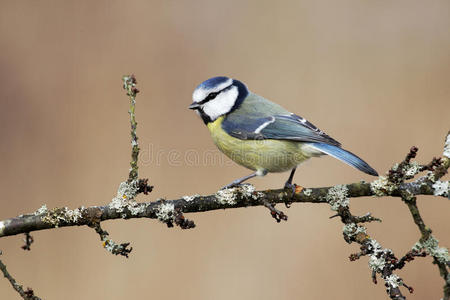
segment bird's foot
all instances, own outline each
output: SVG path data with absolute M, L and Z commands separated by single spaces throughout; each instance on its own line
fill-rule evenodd
M 296 192 L 297 186 L 294 182 L 294 184 L 287 182 L 286 182 L 284 186 L 284 189 L 288 189 L 292 191 L 293 195 Z
M 290 199 L 285 202 L 286 207 L 288 208 L 291 206 L 292 202 L 291 200 L 294 199 L 295 194 L 300 192 L 303 188 L 301 186 L 288 182 L 286 182 L 284 186 L 284 189 L 287 189 L 291 191 L 291 195 Z
M 257 172 L 255 172 L 251 174 L 235 180 L 229 184 L 221 188 L 221 190 L 226 189 L 227 189 L 239 186 L 245 181 L 254 177 L 260 174 Z
M 239 181 L 238 180 L 234 181 L 227 185 L 222 187 L 220 190 L 228 189 L 238 187 L 242 185 L 243 184 Z

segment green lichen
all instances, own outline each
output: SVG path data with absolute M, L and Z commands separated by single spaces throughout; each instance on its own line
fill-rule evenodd
M 350 238 L 352 238 L 359 234 L 359 233 L 363 233 L 366 234 L 366 228 L 362 226 L 360 226 L 354 223 L 348 223 L 350 224 L 345 224 L 343 227 L 343 233 Z
M 413 250 L 418 251 L 424 250 L 438 261 L 441 263 L 446 264 L 449 262 L 449 256 L 448 249 L 444 247 L 439 247 L 439 243 L 437 239 L 430 235 L 428 239 L 424 241 L 420 241 L 415 244 L 412 248 Z
M 55 208 L 50 210 L 46 210 L 43 214 L 41 218 L 42 221 L 51 225 L 56 228 L 65 223 L 68 224 L 72 224 L 76 223 L 80 219 L 85 208 L 81 207 L 74 210 L 71 210 L 66 207 L 61 208 Z
M 117 194 L 111 201 L 108 206 L 116 211 L 121 214 L 122 218 L 127 218 L 126 209 L 133 215 L 137 215 L 145 211 L 145 205 L 140 205 L 134 200 L 139 190 L 138 185 L 138 180 L 134 180 L 130 182 L 124 181 L 126 182 L 121 182 L 118 189 Z

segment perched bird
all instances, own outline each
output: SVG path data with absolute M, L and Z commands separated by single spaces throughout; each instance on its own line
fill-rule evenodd
M 237 179 L 223 188 L 228 188 L 236 186 L 247 180 L 256 176 L 263 176 L 270 172 L 283 172 L 291 170 L 290 176 L 285 184 L 285 188 L 295 188 L 292 182 L 296 167 L 301 163 L 309 158 L 324 155 L 329 155 L 370 175 L 378 176 L 377 172 L 359 157 L 348 151 L 341 148 L 341 144 L 329 136 L 305 119 L 260 96 L 249 91 L 244 83 L 228 77 L 214 77 L 203 82 L 193 91 L 193 102 L 189 107 L 197 112 L 207 126 L 214 142 L 220 151 L 237 163 L 254 171 L 251 175 Z

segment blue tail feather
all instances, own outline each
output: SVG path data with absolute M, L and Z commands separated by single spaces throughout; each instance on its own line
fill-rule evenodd
M 345 163 L 356 168 L 361 171 L 370 175 L 378 176 L 377 170 L 375 170 L 364 161 L 360 158 L 354 154 L 337 146 L 332 145 L 323 143 L 310 143 L 311 146 L 322 152 L 340 160 Z

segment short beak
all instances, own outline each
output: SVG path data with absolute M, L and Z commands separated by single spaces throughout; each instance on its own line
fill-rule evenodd
M 189 106 L 189 109 L 195 110 L 199 108 L 200 106 L 198 103 L 194 102 Z

